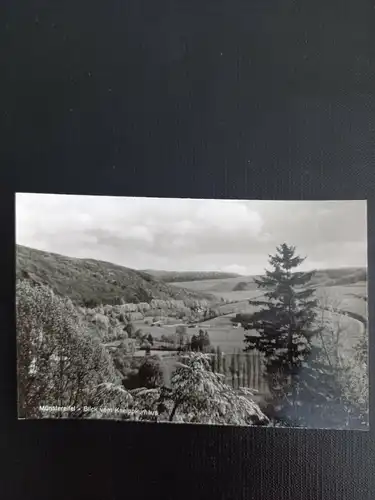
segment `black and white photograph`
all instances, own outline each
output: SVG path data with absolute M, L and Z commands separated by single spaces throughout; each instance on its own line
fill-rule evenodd
M 367 220 L 366 201 L 304 201 L 118 197 L 80 195 L 17 193 L 15 198 L 16 220 L 16 307 L 18 419 L 98 419 L 131 422 L 277 427 L 319 429 L 368 430 L 368 408 Z

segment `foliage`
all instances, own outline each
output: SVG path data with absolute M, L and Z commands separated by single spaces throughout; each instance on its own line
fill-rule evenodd
M 165 366 L 160 358 L 156 356 L 146 356 L 140 366 L 138 376 L 139 374 L 139 381 L 141 387 L 152 388 L 158 387 L 164 384 L 164 380 Z
M 147 352 L 145 353 L 150 353 L 152 345 L 151 347 L 151 344 L 145 339 L 144 339 L 141 344 L 140 348 L 142 349 L 140 350 L 144 350 Z
M 191 339 L 191 350 L 194 351 L 205 352 L 209 352 L 211 343 L 209 337 L 208 332 L 201 329 L 200 328 L 198 335 L 193 335 Z
M 172 344 L 170 345 L 175 345 L 177 342 L 177 338 L 176 334 L 170 334 L 168 335 L 162 334 L 160 340 L 165 343 Z
M 250 284 L 247 282 L 242 281 L 240 282 L 239 282 L 233 287 L 233 291 L 245 291 L 249 289 L 252 289 L 251 284 L 250 282 Z
M 358 341 L 354 347 L 354 355 L 350 357 L 341 355 L 342 349 L 342 335 L 346 333 L 340 320 L 341 316 L 336 315 L 336 321 L 331 313 L 328 320 L 324 326 L 324 333 L 321 337 L 322 350 L 324 355 L 322 357 L 325 363 L 325 368 L 327 371 L 327 366 L 332 370 L 335 376 L 335 382 L 336 390 L 339 392 L 341 404 L 345 407 L 346 413 L 346 426 L 352 428 L 366 428 L 368 424 L 369 384 L 368 361 L 368 338 L 367 321 L 362 318 L 362 334 Z M 320 306 L 330 313 L 337 308 L 337 304 L 333 304 L 326 301 Z M 365 297 L 361 300 L 366 301 Z
M 257 335 L 245 334 L 245 351 L 256 349 L 264 355 L 266 373 L 271 394 L 273 417 L 298 426 L 305 421 L 324 422 L 323 414 L 329 413 L 338 416 L 340 408 L 340 393 L 337 389 L 334 371 L 325 365 L 322 359 L 322 348 L 312 347 L 312 339 L 321 333 L 322 326 L 317 323 L 317 310 L 318 302 L 315 296 L 315 288 L 309 286 L 315 272 L 300 272 L 294 271 L 306 260 L 296 254 L 296 248 L 285 243 L 276 248 L 276 255 L 271 255 L 269 259 L 272 270 L 266 270 L 265 275 L 255 280 L 259 288 L 265 290 L 264 299 L 250 301 L 251 304 L 259 308 L 244 325 L 247 330 L 256 330 Z
M 260 289 L 266 289 L 263 300 L 249 301 L 252 305 L 260 307 L 260 311 L 254 313 L 245 326 L 246 329 L 257 330 L 258 336 L 245 334 L 246 350 L 256 349 L 265 354 L 266 369 L 269 374 L 281 373 L 288 377 L 301 368 L 311 349 L 311 339 L 317 332 L 315 324 L 317 302 L 313 297 L 315 290 L 306 287 L 314 273 L 292 272 L 294 268 L 298 267 L 305 259 L 295 254 L 295 247 L 284 244 L 278 247 L 276 254 L 270 257 L 269 262 L 273 269 L 266 271 L 266 275 L 254 281 Z
M 176 328 L 176 334 L 179 335 L 186 335 L 187 331 L 187 329 L 185 325 L 178 325 Z
M 16 308 L 19 388 L 19 408 L 24 417 L 40 416 L 39 405 L 76 406 L 87 405 L 97 394 L 97 388 L 103 383 L 117 384 L 118 380 L 110 356 L 102 346 L 87 336 L 71 301 L 57 296 L 47 286 L 33 286 L 27 281 L 19 281 L 16 288 Z
M 17 245 L 16 252 L 16 274 L 18 279 L 25 279 L 34 283 L 44 284 L 53 289 L 56 294 L 70 298 L 74 304 L 94 307 L 104 304 L 120 305 L 124 302 L 148 303 L 156 298 L 166 300 L 174 299 L 183 301 L 211 299 L 211 295 L 186 290 L 182 288 L 171 286 L 145 273 L 110 263 L 89 259 L 77 259 Z
M 343 316 L 334 313 L 335 305 L 325 302 L 320 304 L 322 314 L 320 330 L 317 340 L 301 370 L 293 378 L 293 384 L 285 390 L 280 391 L 280 399 L 284 397 L 284 404 L 277 417 L 286 423 L 310 428 L 361 429 L 367 428 L 368 422 L 368 371 L 367 367 L 368 347 L 368 335 L 365 327 L 362 337 L 354 348 L 355 355 L 350 357 L 346 356 L 342 346 L 342 336 L 346 336 L 345 324 L 342 320 Z M 292 389 L 293 385 L 297 396 L 293 401 Z
M 210 355 L 199 353 L 190 353 L 182 358 L 183 362 L 179 364 L 171 379 L 171 389 L 169 397 L 173 402 L 172 410 L 169 416 L 170 421 L 177 420 L 206 423 L 241 425 L 264 424 L 269 422 L 252 399 L 252 393 L 246 389 L 242 388 L 237 392 L 224 383 L 222 375 L 213 372 L 210 368 Z
M 134 337 L 135 332 L 135 328 L 133 324 L 134 323 L 129 322 L 125 327 L 125 330 L 130 338 Z
M 95 387 L 95 389 L 89 392 L 87 406 L 91 409 L 87 411 L 81 410 L 79 416 L 83 416 L 86 418 L 96 419 L 97 418 L 104 418 L 100 408 L 105 408 L 114 412 L 112 413 L 108 413 L 106 418 L 116 418 L 114 411 L 117 408 L 132 406 L 134 403 L 134 399 L 130 392 L 123 387 L 117 384 L 109 382 L 103 382 Z
M 137 329 L 134 334 L 134 338 L 139 340 L 143 339 L 145 334 L 144 333 L 142 329 Z
M 189 353 L 180 358 L 175 370 L 167 384 L 157 385 L 161 382 L 155 379 L 159 377 L 160 360 L 149 357 L 142 362 L 143 367 L 147 366 L 151 377 L 155 377 L 151 383 L 144 382 L 143 387 L 138 387 L 129 391 L 131 397 L 130 408 L 139 412 L 130 418 L 133 420 L 151 419 L 146 416 L 142 418 L 142 411 L 151 411 L 156 413 L 155 420 L 161 421 L 231 425 L 269 425 L 269 420 L 253 400 L 252 392 L 245 388 L 234 390 L 225 384 L 223 375 L 215 374 L 210 368 L 210 355 L 199 353 Z

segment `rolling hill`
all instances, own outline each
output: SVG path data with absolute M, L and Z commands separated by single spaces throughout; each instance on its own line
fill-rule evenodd
M 311 285 L 322 286 L 331 286 L 348 285 L 367 281 L 367 272 L 366 268 L 340 268 L 336 269 L 317 270 L 311 281 Z
M 156 270 L 149 269 L 143 271 L 158 279 L 169 283 L 182 282 L 187 282 L 209 280 L 223 279 L 232 278 L 236 278 L 240 276 L 234 273 L 218 272 L 198 272 L 200 271 L 184 272 L 170 271 Z
M 254 280 L 258 276 L 238 276 L 234 278 L 210 279 L 192 281 L 176 282 L 171 285 L 175 287 L 181 287 L 196 292 L 208 293 L 224 299 L 241 301 L 251 297 L 257 292 L 258 288 Z M 353 294 L 366 295 L 367 277 L 367 272 L 366 268 L 339 268 L 333 269 L 317 270 L 311 281 L 309 286 L 319 289 L 323 289 L 330 290 L 330 294 L 336 294 L 337 290 L 344 288 L 348 294 L 351 290 Z M 343 295 L 340 291 L 339 296 Z
M 16 279 L 29 279 L 34 282 L 48 285 L 59 295 L 68 296 L 75 304 L 93 307 L 99 304 L 119 304 L 122 298 L 125 302 L 149 302 L 153 299 L 172 300 L 213 299 L 210 294 L 199 291 L 193 291 L 178 287 L 171 286 L 144 272 L 97 260 L 72 258 L 53 253 L 38 250 L 23 246 L 17 245 L 16 250 Z
M 327 287 L 338 286 L 353 285 L 360 282 L 362 283 L 367 281 L 367 272 L 365 268 L 339 268 L 335 269 L 317 270 L 313 276 L 309 285 L 312 287 Z M 234 291 L 242 291 L 253 290 L 255 285 L 254 280 L 255 277 L 243 277 L 237 280 L 232 289 Z M 215 284 L 213 283 L 212 291 L 215 289 Z M 229 281 L 227 281 L 227 282 L 229 286 Z

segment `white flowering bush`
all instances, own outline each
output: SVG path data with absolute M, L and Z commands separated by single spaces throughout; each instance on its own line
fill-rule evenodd
M 210 365 L 210 355 L 199 353 L 189 353 L 184 357 L 172 376 L 170 397 L 174 403 L 169 418 L 170 422 L 174 420 L 180 421 L 213 424 L 224 424 L 241 425 L 264 424 L 268 423 L 268 419 L 253 400 L 251 391 L 242 387 L 237 391 L 225 384 L 223 375 L 212 372 Z
M 19 402 L 20 411 L 23 416 L 31 417 L 40 416 L 39 406 L 44 405 L 81 407 L 88 404 L 94 398 L 101 383 L 118 383 L 110 356 L 104 348 L 85 334 L 85 330 L 70 300 L 56 296 L 47 286 L 34 286 L 25 281 L 19 281 L 16 288 L 16 313 L 18 360 Z

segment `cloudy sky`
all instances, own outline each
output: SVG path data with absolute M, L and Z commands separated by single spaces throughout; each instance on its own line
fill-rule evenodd
M 187 270 L 217 270 L 247 274 L 258 274 L 266 267 L 268 254 L 273 253 L 276 246 L 284 241 L 297 246 L 299 253 L 307 257 L 304 265 L 305 269 L 350 266 L 366 266 L 367 235 L 366 222 L 366 203 L 362 201 L 295 201 L 297 202 L 139 198 L 62 195 L 28 194 L 16 194 L 16 240 L 18 244 L 75 257 L 99 259 L 138 269 Z

